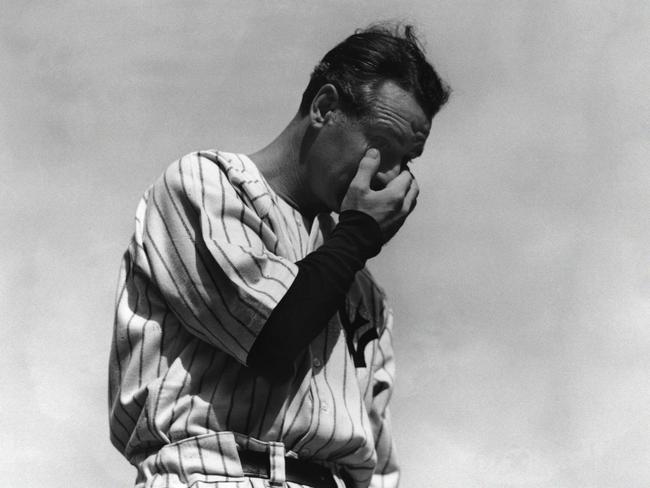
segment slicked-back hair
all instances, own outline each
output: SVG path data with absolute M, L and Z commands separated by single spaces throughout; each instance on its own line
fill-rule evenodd
M 329 83 L 335 86 L 339 93 L 343 112 L 360 118 L 371 116 L 375 92 L 385 81 L 392 81 L 406 91 L 412 94 L 430 120 L 448 100 L 450 90 L 440 78 L 431 64 L 426 60 L 424 52 L 412 26 L 406 25 L 379 24 L 358 30 L 327 53 L 313 71 L 308 85 L 303 94 L 300 106 L 300 115 L 306 115 L 315 96 L 322 86 Z

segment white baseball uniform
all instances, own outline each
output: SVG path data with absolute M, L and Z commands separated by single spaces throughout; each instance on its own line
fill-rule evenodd
M 275 386 L 245 366 L 248 352 L 271 313 L 297 275 L 296 262 L 315 250 L 335 225 L 328 214 L 319 215 L 310 230 L 304 228 L 301 215 L 270 188 L 250 159 L 240 154 L 206 151 L 190 154 L 173 163 L 143 197 L 137 209 L 135 233 L 123 259 L 119 279 L 109 385 L 111 441 L 137 469 L 136 487 L 194 487 L 259 486 L 259 480 L 244 480 L 237 452 L 244 449 L 268 453 L 271 465 L 271 482 L 282 486 L 284 457 L 304 458 L 331 468 L 340 487 L 344 486 L 339 475 L 344 470 L 357 488 L 397 487 L 398 473 L 391 436 L 388 403 L 392 390 L 394 368 L 391 338 L 392 318 L 383 293 L 366 269 L 357 273 L 343 306 L 298 360 L 295 376 Z

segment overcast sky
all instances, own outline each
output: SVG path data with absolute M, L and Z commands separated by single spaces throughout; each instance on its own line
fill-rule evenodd
M 393 402 L 395 433 L 403 468 L 403 487 L 635 488 L 650 484 L 650 216 L 650 4 L 646 1 L 277 1 L 44 1 L 4 0 L 0 20 L 0 190 L 2 197 L 0 247 L 0 485 L 58 488 L 131 486 L 135 472 L 108 441 L 106 377 L 118 265 L 129 239 L 138 197 L 170 162 L 188 152 L 209 147 L 250 153 L 268 143 L 293 116 L 313 65 L 330 48 L 358 27 L 387 18 L 410 20 L 418 27 L 433 63 L 455 91 L 448 105 L 435 119 L 425 153 L 414 166 L 422 190 L 417 209 L 400 235 L 369 265 L 391 297 L 396 317 L 398 383 Z

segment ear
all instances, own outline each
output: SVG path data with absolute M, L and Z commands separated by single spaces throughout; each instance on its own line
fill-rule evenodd
M 334 85 L 328 83 L 322 86 L 318 91 L 314 97 L 311 104 L 309 113 L 310 125 L 315 128 L 320 128 L 332 119 L 335 110 L 340 109 L 340 97 L 338 91 Z

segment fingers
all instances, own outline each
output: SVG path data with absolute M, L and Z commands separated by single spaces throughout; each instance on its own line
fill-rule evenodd
M 412 173 L 408 170 L 404 170 L 388 184 L 384 190 L 391 192 L 399 198 L 400 198 L 402 203 L 401 208 L 409 214 L 415 206 L 417 198 L 419 194 L 419 187 Z
M 405 196 L 409 190 L 414 179 L 413 175 L 407 170 L 402 172 L 388 183 L 384 189 L 384 191 L 389 190 L 387 191 L 393 192 L 401 197 Z
M 374 148 L 370 148 L 366 152 L 361 160 L 356 174 L 350 185 L 354 185 L 360 188 L 370 188 L 371 181 L 378 171 L 380 164 L 380 154 L 378 150 Z

